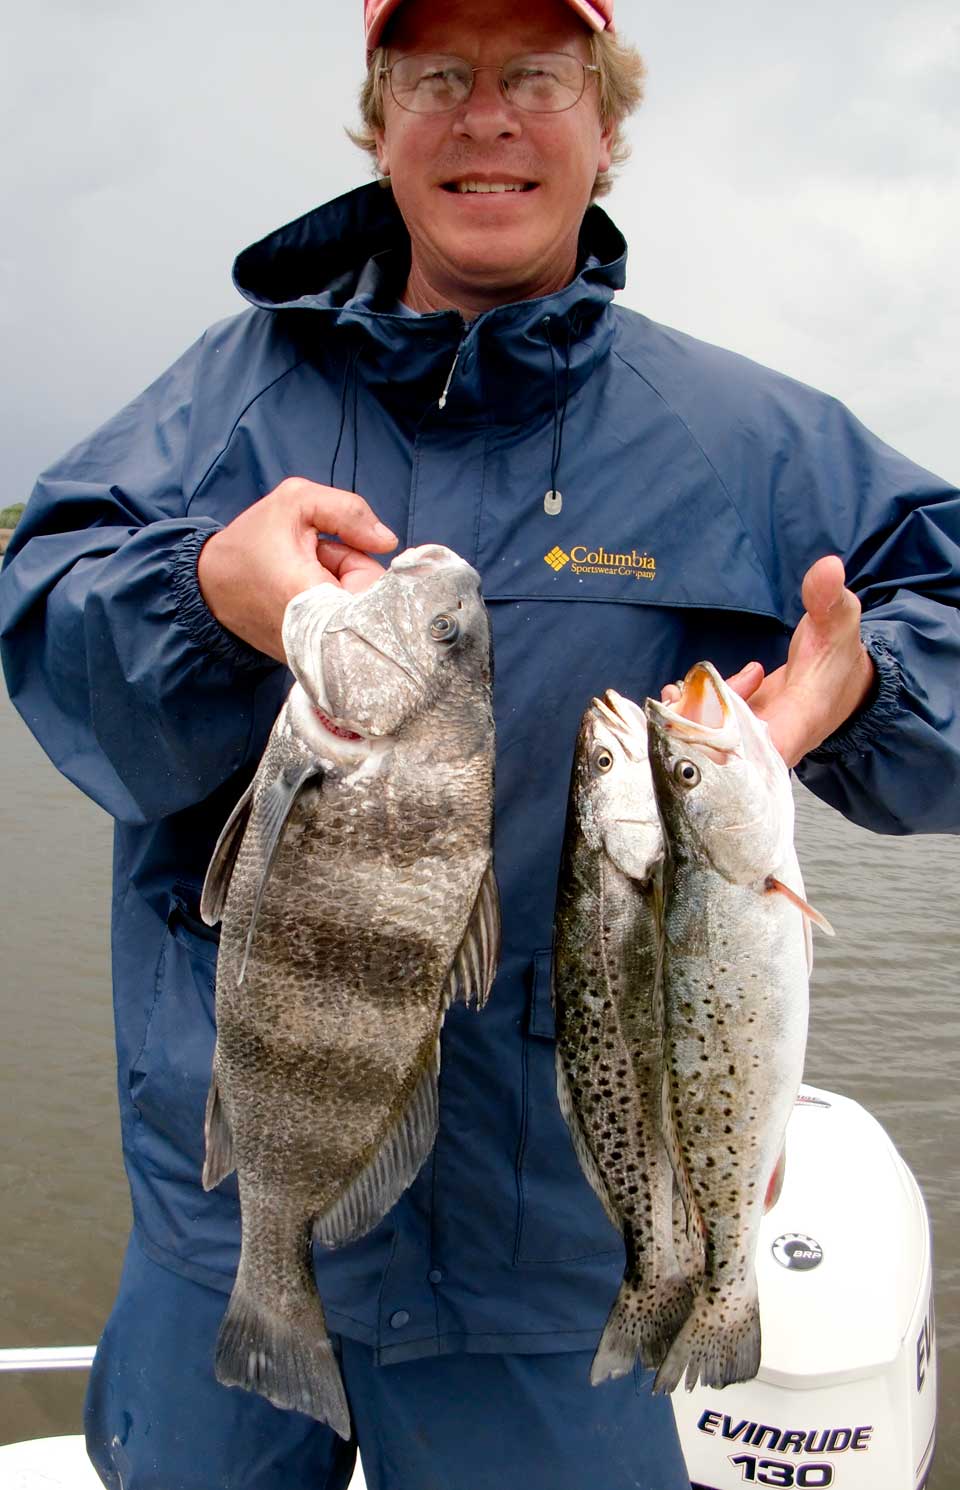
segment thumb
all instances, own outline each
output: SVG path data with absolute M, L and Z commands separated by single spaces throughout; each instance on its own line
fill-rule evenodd
M 828 555 L 815 562 L 805 575 L 802 586 L 802 601 L 804 609 L 815 626 L 829 625 L 834 619 L 839 619 L 845 593 L 845 570 L 841 559 L 835 555 Z

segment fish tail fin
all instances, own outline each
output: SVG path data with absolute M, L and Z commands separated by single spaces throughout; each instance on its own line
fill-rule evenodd
M 759 1307 L 756 1289 L 731 1298 L 709 1293 L 709 1284 L 699 1290 L 690 1314 L 671 1345 L 657 1373 L 653 1387 L 654 1393 L 673 1392 L 684 1376 L 686 1389 L 692 1391 L 698 1380 L 704 1385 L 717 1388 L 753 1379 L 759 1370 L 761 1354 L 761 1336 Z
M 608 1318 L 592 1363 L 590 1378 L 593 1385 L 629 1374 L 638 1360 L 645 1367 L 655 1368 L 659 1366 L 673 1339 L 682 1326 L 692 1307 L 694 1291 L 687 1278 L 675 1272 L 657 1278 L 650 1284 L 628 1275 L 624 1277 Z
M 343 1439 L 351 1439 L 351 1420 L 341 1373 L 327 1332 L 320 1299 L 316 1298 L 316 1311 L 301 1310 L 295 1321 L 265 1308 L 245 1287 L 241 1268 L 218 1337 L 215 1362 L 216 1378 L 225 1386 L 237 1386 L 259 1393 L 280 1408 L 299 1411 L 330 1425 Z

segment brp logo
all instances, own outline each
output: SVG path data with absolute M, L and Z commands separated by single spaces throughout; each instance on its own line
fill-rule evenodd
M 823 1251 L 819 1243 L 807 1235 L 796 1233 L 784 1233 L 771 1244 L 774 1257 L 780 1265 L 790 1270 L 805 1271 L 815 1268 L 822 1262 Z

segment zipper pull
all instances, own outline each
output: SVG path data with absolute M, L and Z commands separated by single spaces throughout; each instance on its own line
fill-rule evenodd
M 438 407 L 441 411 L 445 408 L 447 401 L 447 397 L 457 364 L 459 362 L 460 350 L 459 346 L 439 400 Z

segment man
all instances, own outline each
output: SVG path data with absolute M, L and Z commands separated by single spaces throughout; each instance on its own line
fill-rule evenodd
M 612 223 L 588 201 L 615 154 L 618 117 L 605 107 L 606 65 L 630 65 L 609 35 L 613 0 L 367 0 L 368 135 L 391 190 L 373 184 L 320 209 L 240 255 L 235 278 L 254 310 L 213 329 L 143 396 L 42 479 L 12 543 L 1 585 L 9 692 L 57 764 L 117 817 L 113 950 L 123 1138 L 136 1218 L 120 1291 L 90 1382 L 87 1444 L 105 1483 L 120 1490 L 346 1486 L 356 1450 L 319 1424 L 213 1381 L 214 1343 L 238 1256 L 235 1182 L 206 1195 L 199 1186 L 204 1106 L 212 1057 L 215 935 L 197 919 L 198 892 L 217 832 L 250 776 L 287 686 L 278 629 L 287 599 L 314 582 L 365 588 L 395 543 L 446 542 L 482 571 L 497 660 L 497 866 L 505 918 L 500 977 L 482 1016 L 452 1008 L 444 1030 L 440 1133 L 433 1155 L 399 1205 L 367 1239 L 315 1262 L 371 1490 L 547 1485 L 559 1489 L 686 1486 L 669 1403 L 651 1397 L 647 1375 L 589 1388 L 588 1365 L 621 1272 L 622 1246 L 578 1169 L 556 1102 L 549 970 L 554 888 L 575 725 L 589 696 L 608 685 L 639 699 L 705 656 L 733 675 L 807 785 L 861 823 L 885 832 L 957 830 L 958 495 L 875 440 L 833 401 L 745 361 L 613 308 L 626 248 Z

